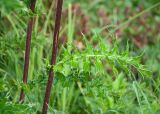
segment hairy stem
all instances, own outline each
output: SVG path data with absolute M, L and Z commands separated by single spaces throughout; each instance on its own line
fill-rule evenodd
M 23 83 L 26 84 L 27 84 L 28 75 L 29 63 L 30 50 L 31 42 L 32 35 L 33 23 L 34 19 L 35 18 L 31 17 L 28 23 L 27 34 L 26 44 L 25 57 L 24 69 L 23 76 Z M 33 13 L 35 9 L 36 0 L 31 0 L 31 4 L 30 8 L 32 11 Z M 24 101 L 25 95 L 23 88 L 21 91 L 20 98 L 19 100 L 22 102 Z
M 63 0 L 58 0 L 57 2 L 56 15 L 55 24 L 55 28 L 53 40 L 52 56 L 51 63 L 52 66 L 55 65 L 56 61 L 57 52 L 58 46 L 58 39 L 59 35 L 60 23 L 62 10 Z M 53 81 L 54 80 L 54 76 L 53 67 L 50 69 L 49 74 L 48 81 L 45 94 L 44 101 L 43 105 L 42 114 L 47 114 L 48 107 L 50 95 Z

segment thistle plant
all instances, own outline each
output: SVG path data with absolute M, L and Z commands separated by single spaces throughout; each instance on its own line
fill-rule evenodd
M 156 14 L 159 14 L 158 10 L 153 10 L 157 5 L 150 4 L 150 0 L 146 1 L 143 5 L 140 10 L 138 4 L 142 5 L 142 1 L 137 0 L 133 1 L 120 1 L 117 3 L 116 1 L 106 1 L 110 6 L 106 7 L 105 0 L 100 2 L 95 0 L 91 1 L 75 0 L 77 1 L 69 0 L 64 1 L 62 0 L 36 0 L 0 0 L 0 13 L 2 14 L 0 20 L 0 104 L 0 114 L 54 114 L 110 114 L 114 113 L 119 114 L 160 114 L 160 93 L 160 80 L 159 65 L 160 59 L 159 52 L 160 48 L 158 39 L 156 45 L 146 44 L 146 48 L 136 49 L 131 39 L 135 37 L 137 39 L 150 35 L 155 38 L 159 36 L 157 30 L 153 29 L 159 27 L 158 23 L 160 19 Z M 26 58 L 30 58 L 30 65 L 28 60 L 28 64 L 24 69 L 24 83 L 22 86 L 21 84 L 23 72 L 23 60 L 24 56 L 22 52 L 25 50 L 25 43 L 26 41 L 26 54 Z M 91 27 L 88 34 L 84 35 L 79 32 L 86 28 L 82 23 L 84 16 L 90 17 L 87 27 Z M 95 13 L 102 8 L 105 19 L 103 20 L 101 16 L 95 16 Z M 30 18 L 28 25 L 28 33 L 27 37 L 29 40 L 25 41 L 26 34 L 25 29 L 27 25 L 26 20 Z M 120 33 L 127 34 L 124 36 L 114 35 L 115 30 L 121 29 Z M 32 22 L 34 14 L 30 13 L 28 9 L 34 12 L 35 4 L 36 1 L 36 18 Z M 107 26 L 100 22 L 99 21 L 107 21 L 108 19 L 112 21 Z M 64 38 L 65 42 L 58 49 L 57 44 Z M 129 20 L 124 12 L 126 6 L 129 11 Z M 64 16 L 62 24 L 60 22 L 61 18 L 62 4 L 64 9 L 62 15 Z M 19 97 L 19 93 L 21 89 L 23 94 L 20 101 Z M 52 18 L 54 10 L 56 9 L 55 19 Z M 148 32 L 141 33 L 146 27 Z M 122 28 L 130 29 L 126 31 L 122 31 Z M 30 49 L 31 39 L 32 37 L 32 48 Z M 137 43 L 141 44 L 141 40 L 137 40 Z M 80 15 L 75 14 L 75 8 L 77 8 L 76 12 Z M 131 28 L 134 24 L 137 28 Z M 51 63 L 49 59 L 52 53 Z M 152 70 L 148 70 L 145 65 L 150 68 Z M 145 16 L 147 12 L 151 15 L 146 16 Z M 147 26 L 142 26 L 139 21 L 145 25 Z M 114 16 L 119 18 L 113 20 Z M 54 27 L 54 37 L 52 33 Z M 158 0 L 154 0 L 154 2 L 159 2 Z M 34 32 L 32 36 L 33 29 L 34 24 Z M 59 25 L 63 26 L 61 30 Z M 155 36 L 151 34 L 154 31 Z M 53 6 L 57 5 L 57 9 Z M 125 22 L 125 19 L 130 21 Z M 56 20 L 54 25 L 53 20 Z M 129 23 L 131 26 L 127 27 Z M 52 44 L 52 37 L 54 38 Z M 129 34 L 130 32 L 135 35 Z M 122 6 L 117 8 L 116 6 Z M 29 77 L 27 82 L 27 76 Z M 135 16 L 130 17 L 135 14 Z

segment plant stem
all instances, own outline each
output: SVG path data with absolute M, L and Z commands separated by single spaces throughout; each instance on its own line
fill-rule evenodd
M 31 17 L 28 23 L 27 34 L 26 44 L 25 57 L 24 69 L 23 76 L 23 83 L 26 84 L 27 84 L 28 75 L 29 63 L 30 50 L 31 42 L 32 35 L 33 23 L 34 20 L 33 17 Z M 31 4 L 30 8 L 32 11 L 33 13 L 35 9 L 36 0 L 31 0 Z M 25 90 L 21 89 L 20 99 L 19 99 L 22 103 L 24 101 L 25 95 L 24 91 Z
M 58 39 L 59 35 L 60 23 L 62 10 L 63 0 L 58 0 L 57 2 L 56 15 L 55 24 L 55 28 L 53 40 L 52 56 L 51 63 L 52 67 L 49 72 L 48 82 L 47 85 L 45 94 L 44 101 L 43 105 L 42 114 L 47 114 L 49 100 L 51 91 L 52 85 L 54 78 L 53 65 L 55 65 L 56 61 L 57 52 L 58 46 Z

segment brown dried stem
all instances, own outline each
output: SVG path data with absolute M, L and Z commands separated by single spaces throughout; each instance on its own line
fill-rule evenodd
M 47 84 L 46 91 L 44 99 L 43 107 L 42 112 L 42 114 L 47 114 L 49 100 L 51 91 L 52 85 L 54 78 L 53 65 L 57 64 L 56 63 L 56 59 L 58 47 L 58 39 L 59 35 L 60 23 L 62 11 L 63 0 L 58 0 L 57 2 L 56 15 L 55 24 L 55 28 L 53 40 L 52 56 L 51 63 L 52 67 L 49 72 L 48 82 Z
M 25 57 L 24 69 L 23 76 L 23 83 L 26 84 L 27 84 L 28 75 L 29 63 L 30 50 L 31 42 L 32 35 L 33 23 L 34 20 L 33 17 L 31 17 L 28 23 L 27 34 L 26 44 Z M 35 9 L 36 0 L 31 0 L 31 4 L 30 8 L 32 11 L 33 13 Z M 23 88 L 21 91 L 20 98 L 19 100 L 22 102 L 24 101 L 25 95 Z

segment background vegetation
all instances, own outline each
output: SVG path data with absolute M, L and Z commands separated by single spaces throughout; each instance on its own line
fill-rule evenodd
M 159 0 L 74 0 L 64 0 L 61 29 L 60 34 L 58 56 L 57 63 L 54 67 L 55 75 L 50 101 L 48 114 L 160 114 L 160 52 L 159 54 L 160 46 L 160 5 Z M 30 1 L 26 0 L 0 0 L 0 86 L 0 114 L 37 114 L 41 113 L 45 89 L 48 76 L 48 69 L 51 67 L 50 62 L 54 27 L 55 0 L 37 0 L 36 8 L 36 12 L 32 13 L 29 8 Z M 35 16 L 31 50 L 28 85 L 27 86 L 22 84 L 23 69 L 27 22 L 31 16 Z M 26 96 L 24 104 L 18 103 L 21 87 L 25 90 Z

